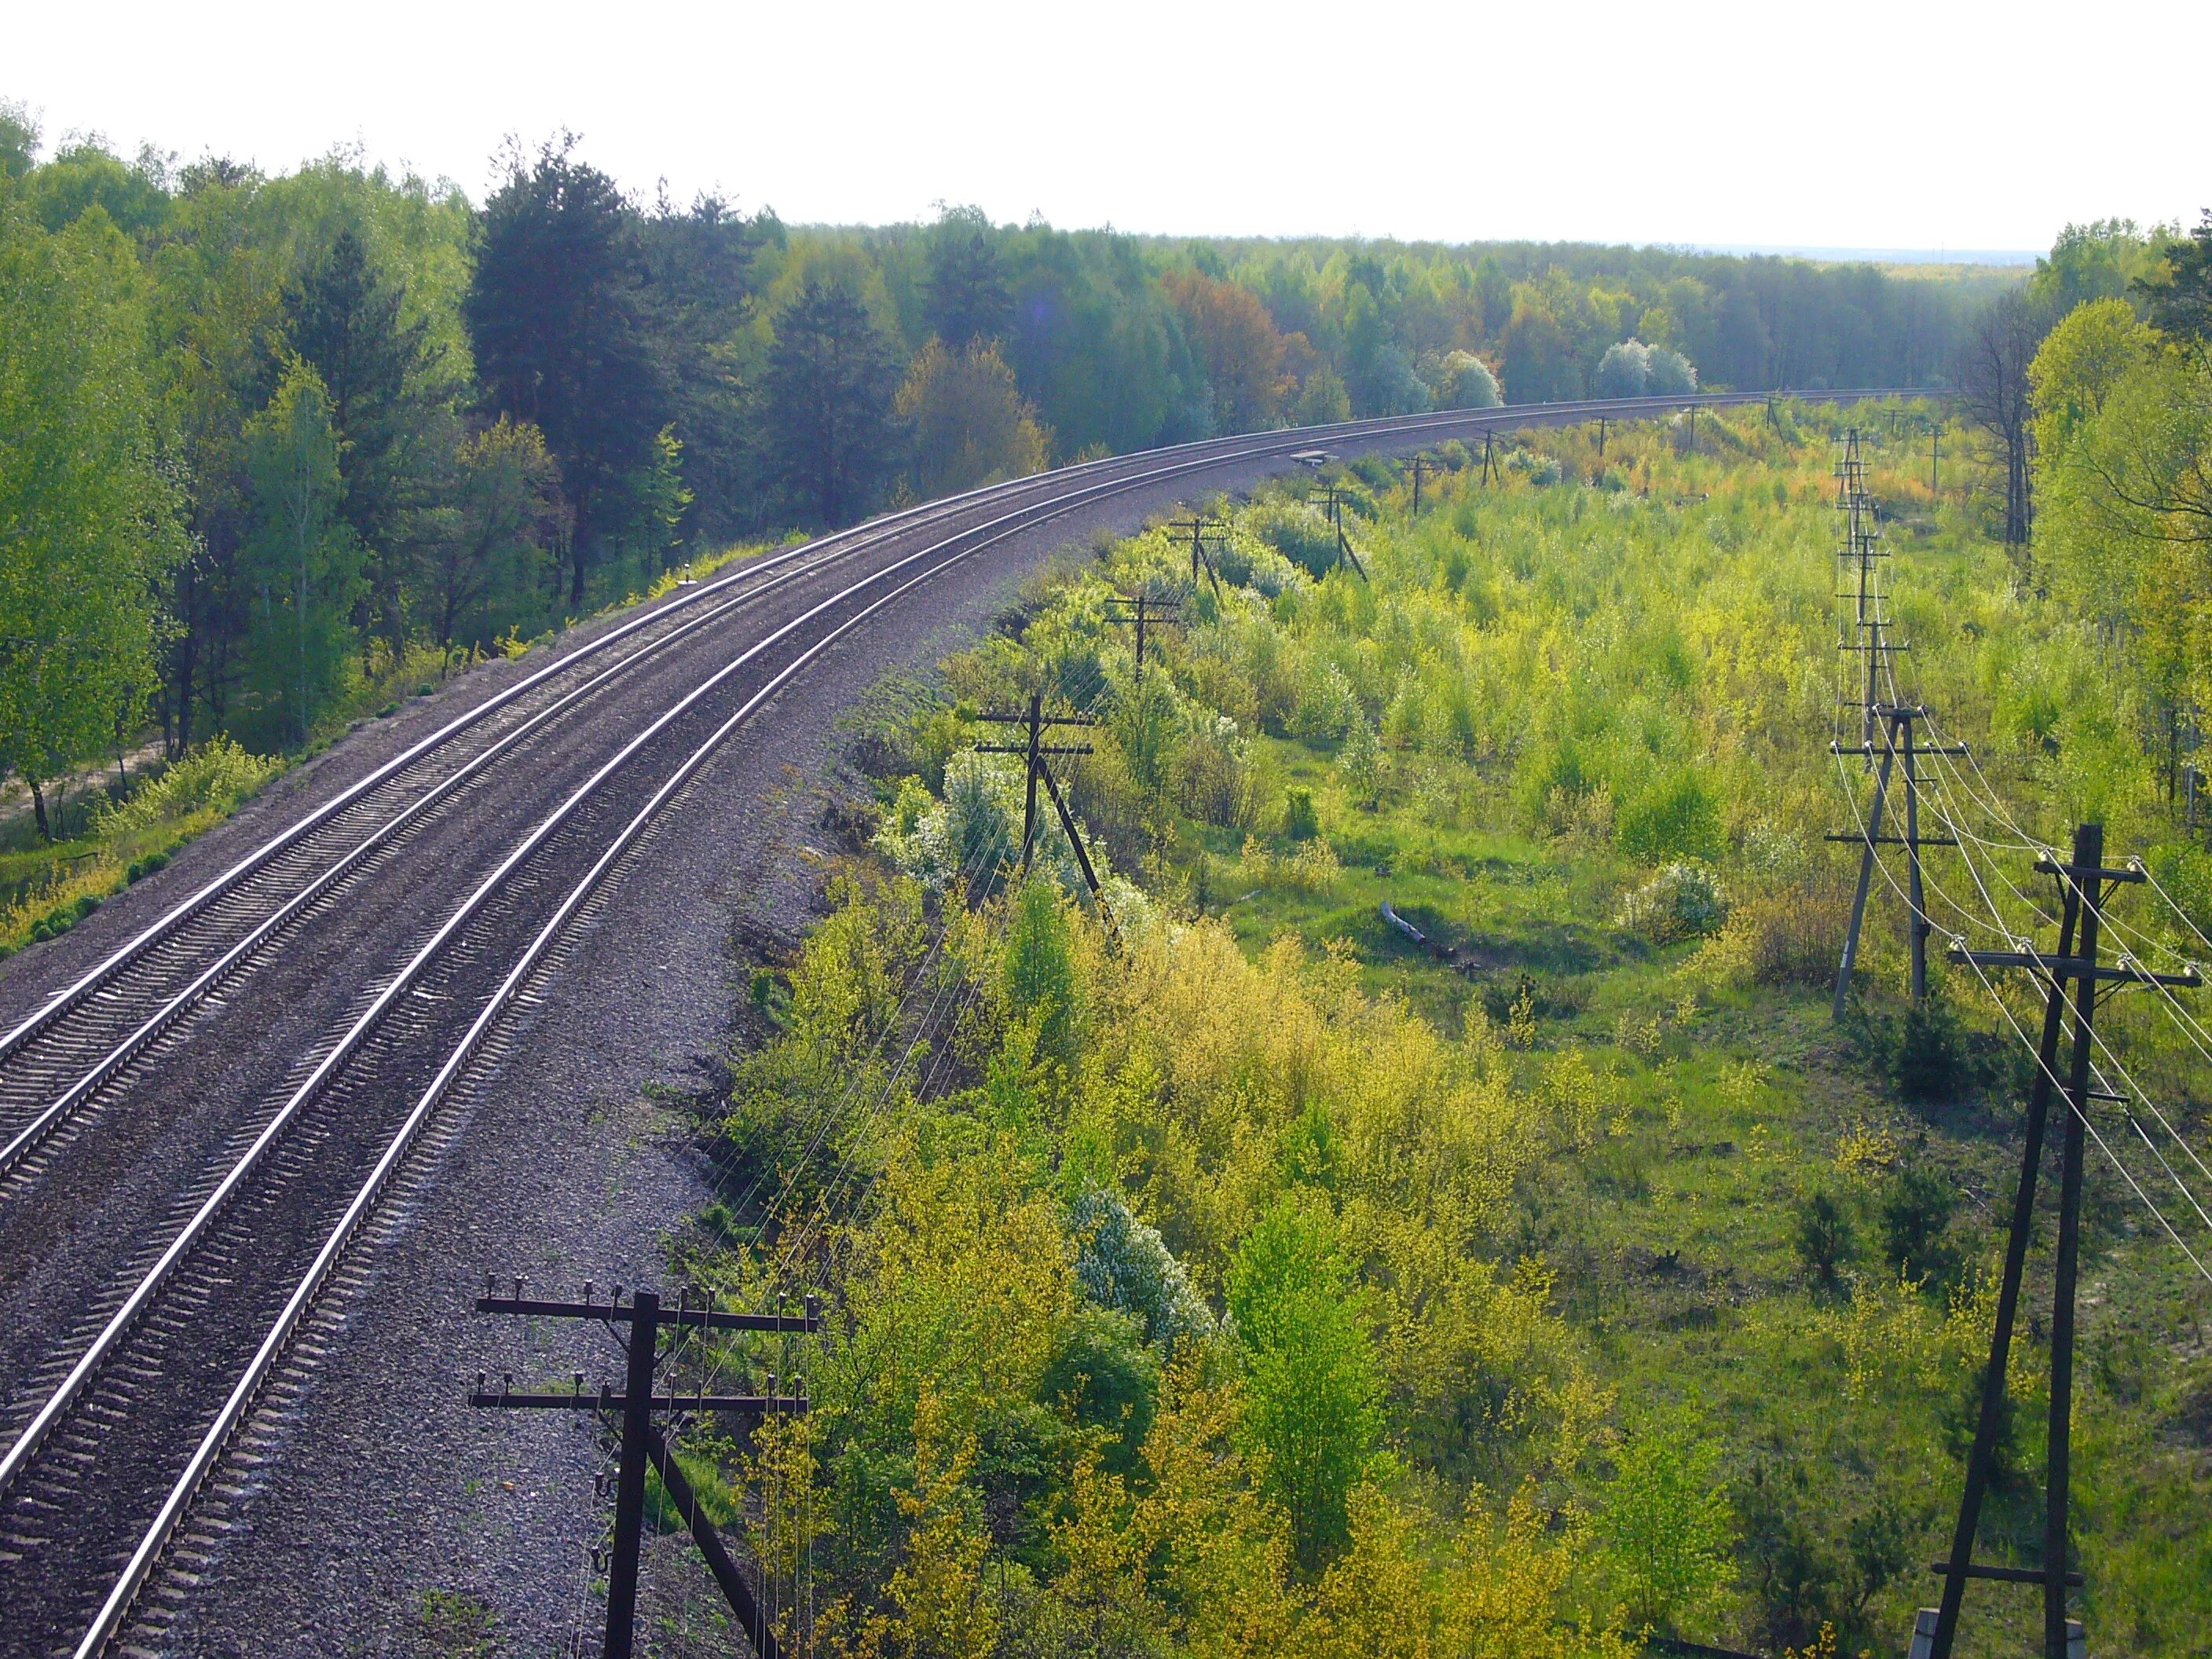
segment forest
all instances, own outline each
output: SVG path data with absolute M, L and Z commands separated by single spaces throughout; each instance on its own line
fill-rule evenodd
M 745 1300 L 821 1290 L 832 1315 L 823 1340 L 705 1355 L 714 1377 L 805 1371 L 815 1411 L 748 1443 L 693 1437 L 690 1484 L 793 1599 L 786 1629 L 810 1650 L 860 1655 L 1616 1655 L 1684 1641 L 1795 1656 L 1899 1650 L 1946 1541 L 1984 1357 L 2030 1060 L 2011 1028 L 2033 1000 L 1938 959 L 1928 1005 L 1905 997 L 1903 904 L 1879 890 L 1850 1017 L 1828 1016 L 1856 852 L 1826 840 L 1866 799 L 1838 712 L 1836 465 L 1850 425 L 1880 506 L 1910 687 L 1973 756 L 1932 775 L 1926 810 L 1962 847 L 1929 862 L 1939 926 L 2032 933 L 2032 860 L 2088 817 L 2150 877 L 2112 923 L 2147 961 L 2201 955 L 2212 927 L 2212 854 L 2196 773 L 2212 366 L 2212 227 L 2161 247 L 2063 248 L 2028 296 L 2051 312 L 2026 367 L 2034 518 L 2026 545 L 2008 542 L 2003 445 L 1954 404 L 1780 410 L 1525 435 L 1492 472 L 1455 444 L 1410 465 L 1355 462 L 1336 480 L 1364 575 L 1303 487 L 1212 503 L 1229 526 L 1200 579 L 1166 526 L 1093 549 L 927 683 L 890 687 L 855 756 L 868 786 L 805 945 L 755 975 L 726 1088 L 696 1103 L 723 1194 L 673 1247 L 682 1280 Z M 2130 1102 L 2105 1110 L 2088 1188 L 2073 1522 L 2092 1641 L 2118 1652 L 2193 1653 L 2212 1631 L 2212 1415 L 2203 1017 L 2143 994 L 2100 1014 Z M 1024 871 L 1022 762 L 983 750 L 979 715 L 1032 695 L 1100 720 L 1060 768 L 1100 891 L 1050 817 Z M 2014 1388 L 1982 1559 L 2032 1564 L 2040 1540 L 2045 1326 L 2014 1332 Z M 2041 1628 L 2032 1595 L 1978 1587 L 1960 1652 L 2024 1651 Z M 717 1640 L 713 1614 L 663 1588 L 671 1651 Z M 1139 665 L 1116 595 L 1178 609 Z M 2069 307 L 2055 270 L 2107 270 Z M 683 1536 L 671 1514 L 663 1581 L 681 1583 Z
M 525 643 L 731 548 L 1078 458 L 1243 429 L 1447 406 L 1713 386 L 1937 385 L 1952 374 L 1972 315 L 2006 280 L 1593 246 L 1205 242 L 991 223 L 975 209 L 945 207 L 933 223 L 868 229 L 793 227 L 720 198 L 640 200 L 592 165 L 573 136 L 504 153 L 481 206 L 449 183 L 394 175 L 340 151 L 278 174 L 216 156 L 119 155 L 97 138 L 66 135 L 49 149 L 20 107 L 0 106 L 0 433 L 1 606 L 0 767 L 27 790 L 40 834 L 64 836 L 46 799 L 135 752 L 157 766 L 220 740 L 262 756 L 290 751 L 470 658 Z

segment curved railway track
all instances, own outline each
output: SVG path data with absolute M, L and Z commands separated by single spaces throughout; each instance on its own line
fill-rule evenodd
M 342 1010 L 317 1010 L 281 1079 L 236 1089 L 198 1157 L 110 1254 L 65 1338 L 45 1346 L 0 1430 L 0 1654 L 95 1654 L 107 1644 L 361 1231 L 454 1085 L 497 1064 L 501 1021 L 545 973 L 662 813 L 723 744 L 820 656 L 945 570 L 1038 526 L 1123 493 L 1281 459 L 1318 446 L 1398 449 L 1462 434 L 1759 400 L 1727 395 L 1438 414 L 1221 440 L 1089 464 L 929 504 L 761 560 L 620 625 L 472 708 L 252 850 L 0 1037 L 0 1251 L 66 1235 L 68 1206 L 103 1188 L 167 1121 L 160 1073 L 191 1035 L 219 1036 L 223 1018 L 276 1019 L 253 1006 L 258 972 L 338 923 L 349 902 L 394 886 L 398 857 L 435 824 L 466 839 L 455 811 L 491 780 L 532 774 L 533 811 L 471 865 L 424 883 L 420 914 Z M 597 735 L 605 759 L 578 752 Z

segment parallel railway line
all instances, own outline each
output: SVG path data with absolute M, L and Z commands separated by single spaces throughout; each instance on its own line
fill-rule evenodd
M 556 804 L 517 837 L 393 969 L 378 975 L 292 1063 L 283 1089 L 238 1104 L 217 1154 L 203 1160 L 83 1304 L 83 1318 L 28 1379 L 33 1410 L 0 1415 L 0 1653 L 98 1653 L 124 1625 L 174 1534 L 360 1232 L 453 1087 L 496 1063 L 499 1029 L 666 808 L 727 739 L 820 656 L 944 570 L 1036 526 L 1123 493 L 1331 445 L 1389 448 L 1482 429 L 1668 412 L 1683 400 L 1613 400 L 1534 409 L 1463 411 L 1224 440 L 1090 464 L 917 508 L 755 563 L 613 630 L 474 708 L 254 850 L 0 1038 L 0 1231 L 49 1192 L 42 1162 L 104 1098 L 132 1093 L 193 1030 L 192 1011 L 252 994 L 252 969 L 317 925 L 428 821 L 571 732 L 572 718 L 653 662 L 669 678 L 684 641 L 710 642 L 780 596 L 804 606 L 708 672 L 592 767 L 571 755 Z M 819 599 L 809 584 L 858 565 L 868 567 Z

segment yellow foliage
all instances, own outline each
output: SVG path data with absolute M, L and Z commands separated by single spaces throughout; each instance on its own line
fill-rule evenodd
M 1531 1155 L 1533 1118 L 1486 1042 L 1452 1044 L 1395 998 L 1370 999 L 1359 989 L 1358 964 L 1340 955 L 1315 959 L 1295 939 L 1282 938 L 1249 962 L 1224 926 L 1206 922 L 1150 939 L 1133 952 L 1115 989 L 1124 1006 L 1111 1027 L 1117 1042 L 1097 1057 L 1104 1079 L 1137 1068 L 1158 1079 L 1158 1097 L 1142 1121 L 1121 1102 L 1115 1150 L 1170 1243 L 1200 1274 L 1218 1275 L 1235 1243 L 1279 1188 L 1281 1151 L 1294 1128 L 1312 1143 L 1303 1155 L 1327 1160 L 1326 1176 L 1345 1206 L 1364 1200 L 1464 1242 L 1502 1216 L 1514 1179 Z
M 972 1431 L 956 1437 L 935 1394 L 924 1394 L 915 1418 L 915 1486 L 898 1497 L 899 1508 L 914 1526 L 905 1559 L 895 1571 L 887 1588 L 902 1618 L 890 1632 L 891 1650 L 915 1659 L 988 1659 L 996 1643 L 1000 1621 L 995 1601 L 985 1594 L 981 1568 L 991 1541 L 964 1484 L 979 1451 Z

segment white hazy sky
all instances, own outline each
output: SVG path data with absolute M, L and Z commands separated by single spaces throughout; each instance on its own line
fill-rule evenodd
M 145 139 L 187 160 L 210 150 L 280 171 L 339 144 L 454 180 L 481 201 L 503 135 L 533 143 L 562 126 L 583 135 L 582 154 L 635 190 L 719 188 L 747 210 L 770 204 L 789 222 L 880 222 L 928 216 L 936 200 L 979 203 L 997 218 L 1160 232 L 1969 249 L 2041 248 L 2066 221 L 2113 215 L 2193 221 L 2212 200 L 2212 156 L 2197 84 L 2212 42 L 2212 4 L 2136 0 L 2109 9 L 2020 0 L 1865 0 L 1856 4 L 1378 0 L 1361 3 L 0 3 L 0 96 L 28 105 L 48 137 L 95 131 L 128 151 Z

